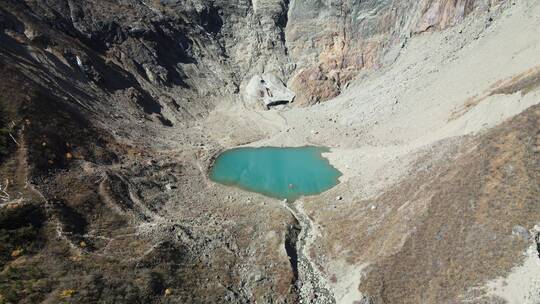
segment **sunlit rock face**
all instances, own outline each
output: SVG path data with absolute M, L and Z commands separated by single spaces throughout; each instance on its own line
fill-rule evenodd
M 88 50 L 95 51 L 133 76 L 143 90 L 155 95 L 164 90 L 174 93 L 161 98 L 163 103 L 182 103 L 178 95 L 197 97 L 237 93 L 249 83 L 253 76 L 271 72 L 296 93 L 296 100 L 300 105 L 321 102 L 338 95 L 361 69 L 377 69 L 392 61 L 411 36 L 425 31 L 442 29 L 455 24 L 473 12 L 485 13 L 499 1 L 477 0 L 432 0 L 416 1 L 394 0 L 344 1 L 272 0 L 211 1 L 201 0 L 179 1 L 175 0 L 139 2 L 126 0 L 112 3 L 61 1 L 50 3 L 27 1 L 25 9 L 46 24 L 53 24 L 68 36 L 80 39 L 90 49 L 61 48 L 61 44 L 50 48 L 73 57 L 85 58 L 92 57 Z M 20 32 L 46 41 L 50 35 L 32 18 L 24 18 Z M 94 64 L 85 66 L 91 78 L 112 86 L 113 91 L 134 85 L 114 83 L 105 80 L 106 71 Z
M 455 24 L 474 11 L 485 12 L 499 1 L 434 0 L 414 1 L 391 0 L 383 1 L 374 0 L 366 1 L 349 0 L 341 1 L 291 1 L 289 12 L 289 21 L 286 28 L 286 44 L 292 61 L 298 65 L 288 82 L 289 86 L 297 93 L 298 104 L 312 104 L 337 96 L 361 69 L 376 69 L 393 60 L 412 35 L 431 30 L 439 30 Z

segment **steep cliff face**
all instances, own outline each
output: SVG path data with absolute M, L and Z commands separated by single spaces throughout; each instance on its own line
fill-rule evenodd
M 296 91 L 298 104 L 311 104 L 337 96 L 361 69 L 376 69 L 391 62 L 411 36 L 428 30 L 442 29 L 455 24 L 471 13 L 485 14 L 497 3 L 493 1 L 301 1 L 241 1 L 233 3 L 225 1 L 108 1 L 104 2 L 52 1 L 7 1 L 3 4 L 4 18 L 19 39 L 37 42 L 32 47 L 52 53 L 73 68 L 82 69 L 86 77 L 100 88 L 123 95 L 126 89 L 133 87 L 144 97 L 149 95 L 160 103 L 154 107 L 186 108 L 183 104 L 186 99 L 232 94 L 244 89 L 252 76 L 271 72 Z M 112 73 L 124 73 L 124 81 Z M 145 105 L 146 110 L 151 111 L 151 105 Z
M 289 21 L 286 31 L 286 43 L 293 62 L 297 63 L 297 67 L 289 80 L 289 84 L 298 95 L 297 101 L 302 104 L 311 104 L 337 96 L 358 73 L 361 69 L 378 69 L 392 62 L 399 53 L 399 48 L 403 47 L 412 36 L 429 30 L 439 30 L 454 25 L 473 12 L 483 15 L 498 3 L 491 1 L 376 1 L 351 1 L 294 1 L 290 4 Z

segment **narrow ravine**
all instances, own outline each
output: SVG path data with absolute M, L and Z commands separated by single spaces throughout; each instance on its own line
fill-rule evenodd
M 295 283 L 299 298 L 300 304 L 315 303 L 319 304 L 332 303 L 336 303 L 334 296 L 328 287 L 326 279 L 323 274 L 319 271 L 309 257 L 309 249 L 314 240 L 313 227 L 311 221 L 303 209 L 300 201 L 294 202 L 284 202 L 285 206 L 297 220 L 298 224 L 290 227 L 285 245 L 287 253 L 290 257 L 292 266 L 296 281 Z M 292 239 L 296 241 L 295 244 L 291 244 Z

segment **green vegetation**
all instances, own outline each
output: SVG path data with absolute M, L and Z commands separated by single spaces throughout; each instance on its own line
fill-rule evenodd
M 9 110 L 5 101 L 0 99 L 0 161 L 9 153 L 12 146 L 14 144 L 9 134 L 13 132 L 12 127 L 8 126 L 14 119 L 13 112 Z
M 42 245 L 43 241 L 41 237 L 41 230 L 45 217 L 43 210 L 37 204 L 27 204 L 11 208 L 4 208 L 0 209 L 0 267 L 4 267 L 7 262 L 21 255 L 36 252 Z
M 34 264 L 28 265 L 16 265 L 8 262 L 37 252 L 43 246 L 44 242 L 42 235 L 42 228 L 45 218 L 43 209 L 38 204 L 25 204 L 13 207 L 0 209 L 0 269 L 4 269 L 0 272 L 0 304 L 17 303 L 23 298 L 35 303 L 41 301 L 42 294 L 46 294 L 43 289 L 48 289 L 46 282 L 46 276 L 38 266 Z
M 44 295 L 48 293 L 52 289 L 45 273 L 36 265 L 32 265 L 28 266 L 8 267 L 0 274 L 0 304 L 19 303 L 23 298 L 28 303 L 37 303 L 43 300 Z
M 8 152 L 9 134 L 9 130 L 6 126 L 3 118 L 4 114 L 1 108 L 0 109 L 0 159 L 2 159 Z

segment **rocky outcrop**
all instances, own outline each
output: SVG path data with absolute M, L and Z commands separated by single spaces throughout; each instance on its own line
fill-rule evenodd
M 288 83 L 297 94 L 298 104 L 311 104 L 329 99 L 338 95 L 361 69 L 377 69 L 393 61 L 400 49 L 411 36 L 432 29 L 442 29 L 454 25 L 473 12 L 486 13 L 499 1 L 458 1 L 436 0 L 412 1 L 380 1 L 372 0 L 359 2 L 350 0 L 324 2 L 319 1 L 314 4 L 307 1 L 293 1 L 290 6 L 289 21 L 286 31 L 286 43 L 290 56 L 297 66 Z
M 351 0 L 324 2 L 273 0 L 241 1 L 237 2 L 193 0 L 189 1 L 125 1 L 104 3 L 91 1 L 79 2 L 70 0 L 39 2 L 21 2 L 10 0 L 2 4 L 5 27 L 20 34 L 20 38 L 35 42 L 35 47 L 57 52 L 60 59 L 78 66 L 89 79 L 113 91 L 128 86 L 137 86 L 155 99 L 166 94 L 178 104 L 185 102 L 177 96 L 184 96 L 193 99 L 208 100 L 208 96 L 238 93 L 240 87 L 245 87 L 254 76 L 270 72 L 296 92 L 298 104 L 310 104 L 326 100 L 339 94 L 361 69 L 378 69 L 397 55 L 397 51 L 411 35 L 433 29 L 442 29 L 457 23 L 470 13 L 488 11 L 497 2 L 484 0 L 466 1 L 430 0 L 411 2 L 401 0 L 356 2 Z M 122 71 L 129 74 L 131 84 L 112 82 L 111 70 Z M 106 63 L 97 64 L 97 56 Z M 78 43 L 70 43 L 74 38 Z
M 289 103 L 292 102 L 295 96 L 294 92 L 286 88 L 279 78 L 272 74 L 267 73 L 260 76 L 256 75 L 251 78 L 245 89 L 244 96 L 244 101 L 250 105 L 264 105 L 267 109 L 272 106 Z

